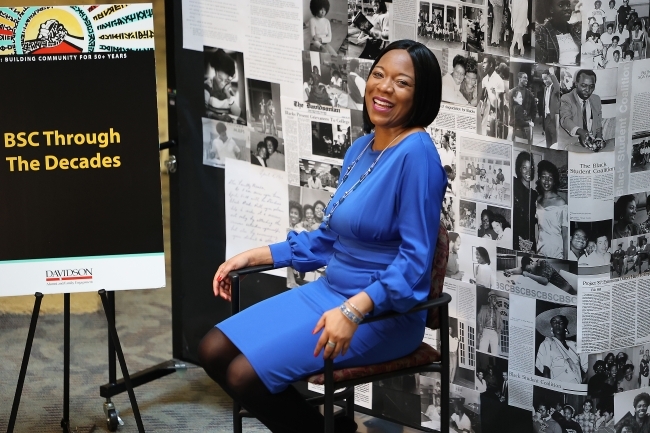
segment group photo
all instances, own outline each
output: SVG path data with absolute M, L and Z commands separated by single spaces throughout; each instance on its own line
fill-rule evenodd
M 459 181 L 458 186 L 460 197 L 466 199 L 479 201 L 500 206 L 508 207 L 512 206 L 511 187 L 512 170 L 510 157 L 512 145 L 490 142 L 481 137 L 464 136 L 459 138 L 458 163 L 457 173 Z M 466 143 L 470 150 L 465 150 L 463 143 Z
M 464 2 L 457 0 L 438 0 L 433 2 L 427 1 L 419 1 L 419 6 L 417 24 L 417 41 L 430 48 L 442 49 L 447 48 L 476 52 L 482 52 L 485 48 L 485 33 L 487 29 L 487 16 L 484 1 Z
M 631 143 L 632 147 L 630 162 L 630 173 L 644 172 L 650 168 L 646 165 L 650 162 L 650 131 L 641 131 L 633 134 Z
M 348 64 L 343 57 L 314 51 L 303 51 L 302 55 L 303 65 L 303 101 L 315 104 L 334 107 L 348 108 L 349 103 L 348 86 Z
M 282 124 L 280 100 L 280 85 L 276 83 L 272 83 L 253 79 L 248 79 L 249 110 L 248 111 L 248 126 L 259 133 L 271 135 L 279 138 L 283 138 L 282 129 Z
M 622 430 L 614 430 L 614 403 L 612 399 L 597 402 L 589 396 L 565 393 L 546 388 L 535 386 L 533 390 L 533 428 L 535 433 L 548 432 L 593 432 L 600 433 L 619 432 Z
M 266 135 L 255 130 L 251 130 L 250 133 L 251 152 L 250 159 L 251 164 L 271 168 L 278 170 L 285 171 L 285 155 L 284 140 L 271 135 Z
M 648 239 L 650 235 L 645 234 L 641 235 L 615 239 L 611 242 L 613 243 L 611 256 L 612 260 L 610 269 L 612 278 L 637 276 L 650 270 L 650 245 L 648 245 Z
M 635 390 L 649 386 L 650 362 L 650 353 L 647 344 L 599 353 L 590 354 L 588 359 L 589 365 L 588 376 L 588 395 L 597 401 L 610 398 L 618 393 Z
M 445 48 L 440 51 L 443 60 L 446 54 L 447 62 L 442 62 L 441 66 L 443 88 L 442 89 L 442 101 L 451 104 L 464 105 L 477 107 L 479 99 L 478 87 L 479 77 L 478 53 L 452 48 Z
M 580 275 L 596 275 L 604 273 L 609 273 L 611 264 L 613 263 L 611 239 L 610 228 L 611 230 L 612 220 L 601 220 L 603 221 L 582 222 L 570 221 L 570 228 L 569 253 L 569 260 L 577 261 Z
M 300 169 L 300 186 L 312 189 L 321 190 L 325 190 L 331 193 L 335 191 L 337 187 L 341 173 L 341 166 L 307 159 L 299 159 Z
M 394 3 L 381 0 L 373 0 L 370 2 L 352 3 L 348 2 L 348 19 L 347 38 L 345 42 L 345 50 L 348 57 L 361 59 L 374 60 L 382 49 L 387 45 L 390 37 L 390 14 Z

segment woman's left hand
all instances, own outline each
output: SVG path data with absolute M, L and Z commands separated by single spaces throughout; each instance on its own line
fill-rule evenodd
M 344 316 L 338 307 L 336 307 L 324 313 L 316 324 L 313 334 L 322 331 L 314 351 L 314 357 L 318 356 L 323 349 L 323 359 L 333 359 L 340 355 L 345 355 L 349 348 L 352 337 L 358 327 L 359 326 Z M 329 342 L 335 343 L 334 348 L 327 344 Z

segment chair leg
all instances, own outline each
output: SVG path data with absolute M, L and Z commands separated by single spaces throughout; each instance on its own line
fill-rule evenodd
M 441 432 L 445 433 L 449 431 L 450 415 L 450 370 L 449 347 L 449 338 L 446 333 L 449 329 L 448 310 L 448 305 L 446 304 L 440 307 L 440 327 L 441 349 L 441 427 Z
M 355 406 L 354 389 L 346 400 L 346 415 L 350 420 L 354 420 L 354 404 Z
M 233 400 L 233 433 L 243 433 L 242 417 L 240 413 L 241 409 L 241 405 L 236 401 Z
M 325 433 L 334 433 L 334 393 L 333 364 L 333 360 L 329 359 L 325 361 L 325 389 L 324 412 Z

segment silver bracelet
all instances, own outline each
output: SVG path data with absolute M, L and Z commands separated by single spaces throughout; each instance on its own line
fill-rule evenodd
M 362 322 L 363 319 L 359 317 L 355 314 L 343 303 L 339 308 L 343 315 L 352 322 L 358 325 Z
M 350 305 L 350 307 L 359 313 L 359 314 L 362 318 L 366 316 L 364 314 L 361 310 L 348 300 L 349 301 L 345 301 Z

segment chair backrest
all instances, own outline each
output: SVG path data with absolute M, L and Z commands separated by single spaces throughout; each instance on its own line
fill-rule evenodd
M 431 274 L 431 284 L 428 299 L 437 299 L 443 291 L 444 282 L 449 253 L 449 239 L 448 232 L 444 226 L 440 223 L 435 253 L 433 259 L 433 264 Z M 432 329 L 439 329 L 439 312 L 438 308 L 433 308 L 428 311 L 427 316 L 426 326 Z

